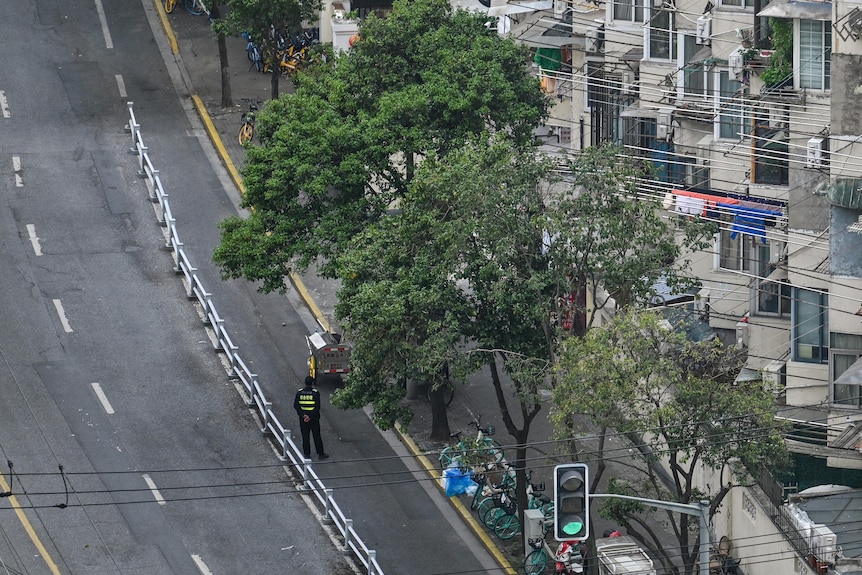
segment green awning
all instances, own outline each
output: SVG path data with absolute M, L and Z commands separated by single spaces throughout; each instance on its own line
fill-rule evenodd
M 534 61 L 543 71 L 556 71 L 561 69 L 562 59 L 561 50 L 558 48 L 553 48 L 541 47 L 537 49 Z

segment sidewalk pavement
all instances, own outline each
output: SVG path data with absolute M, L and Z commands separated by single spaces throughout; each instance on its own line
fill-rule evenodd
M 247 108 L 247 100 L 264 102 L 271 97 L 271 76 L 253 70 L 246 55 L 246 42 L 238 38 L 227 38 L 231 95 L 235 105 L 227 109 L 221 106 L 221 73 L 216 38 L 205 16 L 193 16 L 179 9 L 169 15 L 164 12 L 161 0 L 154 0 L 169 44 L 187 85 L 188 94 L 222 162 L 240 193 L 244 191 L 238 170 L 244 162 L 245 152 L 237 140 L 242 114 Z M 326 329 L 338 329 L 333 325 L 338 281 L 319 278 L 311 268 L 303 275 L 291 274 L 291 283 L 319 323 Z M 415 417 L 408 430 L 397 430 L 402 441 L 432 477 L 439 478 L 435 452 L 445 446 L 426 439 L 431 419 L 429 402 L 420 399 L 412 402 Z M 494 539 L 478 521 L 474 513 L 457 498 L 448 499 L 462 518 L 497 560 L 505 572 L 513 575 L 519 571 L 520 560 L 512 553 L 520 550 L 517 539 L 507 542 Z M 450 410 L 449 417 L 451 429 L 468 430 L 472 414 L 481 412 L 480 406 L 463 405 L 464 409 Z M 290 93 L 293 88 L 289 79 L 279 78 L 279 93 Z M 465 395 L 459 390 L 459 402 L 465 402 Z

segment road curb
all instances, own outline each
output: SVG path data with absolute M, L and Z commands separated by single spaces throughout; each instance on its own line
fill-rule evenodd
M 482 542 L 488 551 L 508 575 L 517 575 L 518 571 L 513 567 L 511 563 L 502 553 L 467 507 L 459 499 L 446 496 L 448 500 L 465 522 Z M 413 439 L 403 430 L 401 425 L 396 423 L 394 429 L 398 437 L 425 470 L 434 480 L 435 486 L 445 495 L 444 491 L 440 483 L 441 474 L 436 467 L 424 454 Z

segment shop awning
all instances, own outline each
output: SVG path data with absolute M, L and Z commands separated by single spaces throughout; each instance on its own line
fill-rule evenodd
M 491 6 L 488 11 L 488 16 L 496 16 L 531 13 L 539 11 L 552 10 L 554 6 L 553 1 L 547 0 L 542 1 L 522 2 L 504 2 L 492 1 Z
M 822 2 L 810 0 L 774 0 L 756 15 L 760 17 L 770 17 L 792 19 L 798 19 L 828 21 L 832 20 L 832 6 L 831 2 Z
M 532 25 L 526 30 L 515 37 L 519 42 L 531 47 L 559 49 L 560 47 L 573 44 L 575 42 L 573 30 L 571 24 L 567 24 L 557 21 L 542 19 Z
M 783 267 L 778 267 L 770 273 L 767 277 L 763 279 L 761 283 L 773 282 L 777 283 L 788 280 L 788 272 L 787 268 Z

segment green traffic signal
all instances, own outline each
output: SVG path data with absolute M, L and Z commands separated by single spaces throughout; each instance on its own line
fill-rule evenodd
M 570 536 L 576 536 L 581 533 L 584 527 L 583 521 L 572 520 L 562 525 L 562 531 L 566 534 Z
M 559 541 L 585 540 L 589 537 L 588 480 L 588 467 L 581 463 L 559 465 L 554 468 L 554 537 Z

